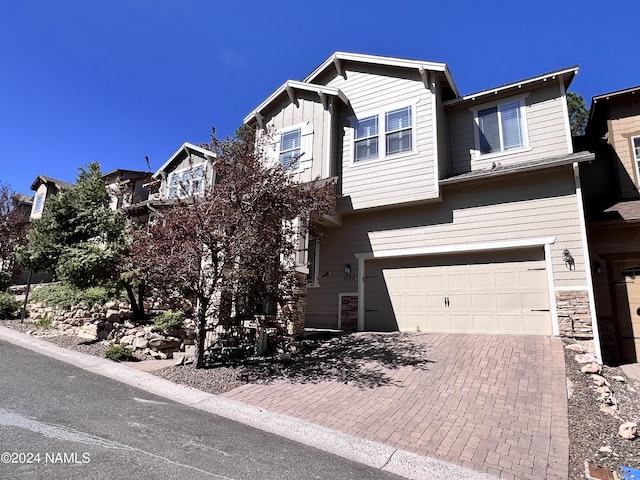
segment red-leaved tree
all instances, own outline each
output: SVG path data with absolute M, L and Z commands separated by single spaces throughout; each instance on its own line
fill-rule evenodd
M 251 130 L 241 127 L 235 137 L 221 142 L 212 135 L 212 142 L 203 146 L 216 153 L 216 161 L 201 192 L 187 195 L 166 206 L 153 224 L 136 233 L 132 246 L 132 269 L 141 281 L 153 288 L 181 293 L 197 300 L 196 327 L 196 369 L 204 366 L 206 322 L 228 328 L 235 316 L 265 300 L 276 302 L 281 321 L 288 322 L 295 313 L 295 304 L 299 300 L 301 277 L 295 259 L 300 247 L 300 225 L 307 229 L 312 217 L 333 214 L 335 207 L 335 187 L 329 182 L 296 183 L 286 170 L 269 164 L 256 145 L 255 138 Z

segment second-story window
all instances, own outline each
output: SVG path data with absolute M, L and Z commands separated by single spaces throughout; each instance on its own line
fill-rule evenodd
M 42 209 L 44 194 L 41 193 L 36 196 L 34 205 L 33 210 L 34 213 L 39 213 Z
M 637 167 L 640 172 L 640 136 L 636 136 L 631 138 L 632 142 L 633 157 L 635 161 Z
M 477 148 L 480 154 L 486 154 L 506 151 L 525 147 L 524 125 L 521 105 L 521 101 L 517 100 L 483 109 L 477 111 L 475 115 L 476 119 L 477 133 Z
M 176 171 L 171 173 L 168 178 L 168 191 L 167 198 L 181 198 L 192 195 L 196 195 L 203 192 L 204 188 L 204 164 L 200 164 L 186 169 Z
M 409 106 L 355 120 L 354 131 L 354 161 L 358 162 L 365 160 L 389 156 L 404 152 L 409 152 L 413 150 L 414 143 L 413 114 L 413 108 Z M 380 123 L 382 116 L 385 119 L 381 127 Z
M 298 164 L 301 152 L 300 148 L 301 146 L 301 129 L 296 129 L 291 131 L 281 134 L 280 141 L 280 163 L 283 168 L 288 169 L 294 169 L 298 168 Z

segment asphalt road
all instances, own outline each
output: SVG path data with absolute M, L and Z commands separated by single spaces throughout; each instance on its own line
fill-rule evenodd
M 169 479 L 389 479 L 401 477 L 339 457 L 224 418 L 185 406 L 0 340 L 0 479 L 13 479 Z

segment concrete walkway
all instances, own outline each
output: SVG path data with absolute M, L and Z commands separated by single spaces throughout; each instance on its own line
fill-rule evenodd
M 386 347 L 395 345 L 397 352 L 380 350 L 373 356 L 356 347 L 348 361 L 333 365 L 355 371 L 286 378 L 263 384 L 247 384 L 222 396 L 207 394 L 104 359 L 65 350 L 40 339 L 0 327 L 0 338 L 184 404 L 235 420 L 368 465 L 415 479 L 566 479 L 568 475 L 568 428 L 564 357 L 560 340 L 548 337 L 399 334 L 390 334 Z M 408 349 L 413 357 L 420 357 L 427 362 L 406 361 Z M 318 365 L 324 368 L 328 359 L 319 359 Z

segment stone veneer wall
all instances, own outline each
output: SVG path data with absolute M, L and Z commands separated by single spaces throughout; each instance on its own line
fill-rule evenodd
M 358 295 L 345 295 L 341 297 L 341 329 L 344 331 L 357 331 L 358 325 Z
M 592 317 L 590 313 L 588 293 L 586 290 L 575 290 L 571 291 L 556 291 L 556 302 L 560 336 L 565 337 L 579 339 L 593 339 Z

